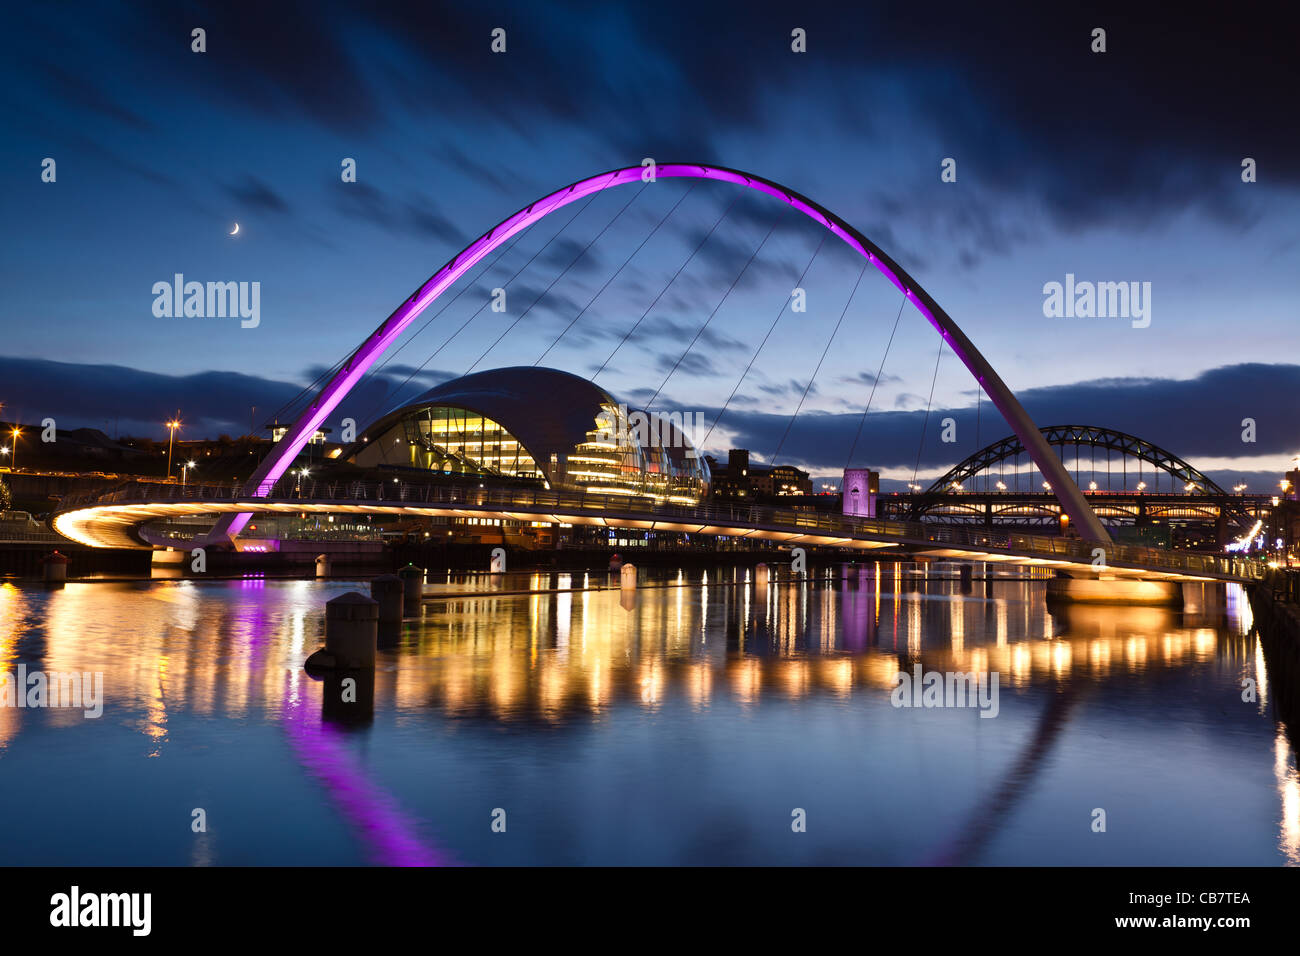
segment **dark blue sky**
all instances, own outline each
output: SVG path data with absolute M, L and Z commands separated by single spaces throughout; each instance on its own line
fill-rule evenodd
M 1010 18 L 971 5 L 841 9 L 804 4 L 477 4 L 158 4 L 14 8 L 0 42 L 0 193 L 10 230 L 2 265 L 0 392 L 6 416 L 153 434 L 178 406 L 192 436 L 247 430 L 250 404 L 261 421 L 356 344 L 466 242 L 531 200 L 580 177 L 643 160 L 709 162 L 753 171 L 801 191 L 855 224 L 909 270 L 964 328 L 1042 425 L 1072 421 L 1112 426 L 1158 442 L 1229 481 L 1239 472 L 1272 477 L 1299 451 L 1296 344 L 1300 178 L 1295 27 L 1264 7 L 1207 20 L 1159 7 L 1145 16 L 1058 6 Z M 602 194 L 542 250 L 576 206 L 537 225 L 416 337 L 344 409 L 361 419 L 469 366 L 537 298 L 537 304 L 477 367 L 532 363 L 582 311 L 545 362 L 591 376 L 736 194 L 733 186 L 700 185 L 599 296 L 595 295 L 688 188 L 669 181 Z M 717 413 L 809 260 L 807 314 L 784 312 L 710 442 L 742 444 L 765 456 L 775 448 L 853 288 L 859 265 L 839 246 L 813 254 L 822 233 L 775 201 L 741 200 L 597 381 L 633 403 L 655 391 L 773 223 L 772 236 L 665 387 L 656 407 Z M 858 461 L 910 476 L 933 377 L 935 414 L 958 419 L 958 443 L 939 444 L 933 415 L 920 466 L 929 475 L 1009 431 L 984 408 L 977 437 L 972 408 L 974 383 L 949 353 L 935 370 L 937 335 L 909 308 L 889 351 Z M 840 468 L 898 312 L 899 295 L 872 271 L 857 291 L 780 456 L 826 475 Z M 195 281 L 259 281 L 262 322 L 154 317 L 152 286 L 178 272 Z M 1151 282 L 1151 324 L 1043 316 L 1044 282 L 1079 280 Z M 483 311 L 435 356 L 429 356 L 503 284 L 508 312 Z M 1090 53 L 1090 31 L 1106 27 L 1108 52 Z M 1258 443 L 1240 442 L 1243 417 L 1258 420 Z M 192 28 L 207 29 L 207 53 L 190 52 Z M 1242 158 L 1258 161 L 1258 183 L 1241 182 Z M 357 183 L 340 181 L 342 158 L 357 159 Z M 806 29 L 808 53 L 790 51 L 792 28 Z M 57 160 L 57 183 L 41 183 L 42 158 Z M 939 181 L 944 157 L 957 160 L 957 182 Z M 490 52 L 493 28 L 506 29 L 507 53 Z M 542 249 L 515 282 L 504 280 Z

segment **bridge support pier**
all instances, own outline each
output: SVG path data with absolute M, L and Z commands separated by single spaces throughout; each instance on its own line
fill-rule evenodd
M 326 603 L 325 647 L 312 654 L 303 665 L 309 670 L 366 669 L 374 670 L 376 660 L 379 616 L 379 603 L 357 592 L 348 592 Z
M 370 586 L 371 596 L 378 606 L 378 634 L 382 640 L 391 640 L 400 634 L 404 613 L 404 584 L 400 577 L 393 575 L 382 575 L 373 579 Z
M 409 564 L 396 572 L 403 585 L 403 616 L 408 617 L 420 617 L 423 605 L 423 591 L 426 569 Z
M 1047 595 L 1048 601 L 1101 605 L 1154 606 L 1179 608 L 1183 607 L 1183 595 L 1182 584 L 1176 581 L 1157 581 L 1124 579 L 1112 577 L 1092 578 L 1075 578 L 1059 575 L 1048 581 Z

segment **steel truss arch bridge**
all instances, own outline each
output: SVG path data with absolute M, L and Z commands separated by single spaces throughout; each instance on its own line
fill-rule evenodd
M 1153 470 L 1170 476 L 1171 483 L 1181 488 L 1188 503 L 1202 501 L 1224 516 L 1229 524 L 1248 529 L 1256 519 L 1243 500 L 1231 494 L 1202 472 L 1180 457 L 1145 439 L 1104 426 L 1067 424 L 1044 426 L 1038 429 L 1045 442 L 1057 451 L 1058 457 L 1068 470 L 1067 448 L 1087 449 L 1094 453 L 1090 468 L 1095 473 L 1095 452 L 1105 452 L 1108 472 L 1112 456 L 1117 453 L 1126 462 L 1131 459 L 1151 465 Z M 953 467 L 917 496 L 908 510 L 908 519 L 918 520 L 952 501 L 955 492 L 974 482 L 982 475 L 992 477 L 994 468 L 1027 455 L 1025 443 L 1014 433 L 982 448 Z M 1076 475 L 1090 466 L 1076 456 Z M 1103 494 L 1134 494 L 1125 487 L 1113 493 L 1108 487 Z

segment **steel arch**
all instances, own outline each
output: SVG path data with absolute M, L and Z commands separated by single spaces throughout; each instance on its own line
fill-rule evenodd
M 1101 426 L 1079 425 L 1054 425 L 1041 427 L 1039 431 L 1049 446 L 1061 448 L 1071 445 L 1106 449 L 1145 461 L 1182 481 L 1198 485 L 1207 497 L 1222 498 L 1225 509 L 1237 523 L 1249 526 L 1254 520 L 1242 505 L 1236 504 L 1229 493 L 1206 475 L 1184 460 L 1153 443 L 1132 435 Z M 1018 435 L 1012 435 L 986 446 L 969 456 L 931 484 L 911 511 L 916 515 L 926 509 L 926 503 L 944 496 L 956 484 L 964 484 L 970 479 L 999 463 L 1026 453 L 1027 449 Z
M 776 197 L 821 224 L 874 265 L 936 329 L 974 377 L 1025 446 L 1029 455 L 1052 483 L 1053 490 L 1083 537 L 1110 544 L 1110 537 L 1063 466 L 1010 389 L 952 319 L 912 277 L 862 233 L 819 204 L 782 185 L 759 176 L 724 167 L 696 164 L 659 164 L 653 169 L 657 178 L 694 178 L 731 182 Z M 262 498 L 286 470 L 319 427 L 376 360 L 429 305 L 479 261 L 512 236 L 557 209 L 608 188 L 642 181 L 644 166 L 633 166 L 607 172 L 573 183 L 521 209 L 471 243 L 411 294 L 358 348 L 327 383 L 249 479 L 243 493 Z M 220 519 L 207 537 L 216 540 L 240 533 L 250 515 L 242 514 Z

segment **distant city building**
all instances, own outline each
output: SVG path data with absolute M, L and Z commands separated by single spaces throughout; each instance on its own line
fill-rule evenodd
M 744 449 L 731 449 L 725 467 L 710 455 L 707 459 L 712 475 L 712 491 L 715 498 L 761 500 L 773 498 L 811 495 L 812 483 L 809 473 L 789 465 L 765 466 L 751 464 L 749 451 Z
M 272 441 L 278 443 L 287 433 L 290 426 L 276 422 L 265 427 L 271 431 Z M 308 441 L 313 444 L 323 444 L 327 443 L 327 435 L 331 432 L 330 428 L 318 429 Z

